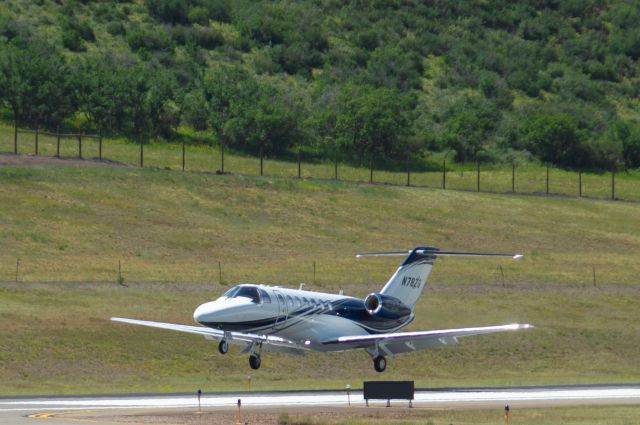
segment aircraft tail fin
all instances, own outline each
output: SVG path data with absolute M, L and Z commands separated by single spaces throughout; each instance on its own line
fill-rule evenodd
M 384 295 L 388 295 L 398 299 L 412 310 L 421 295 L 434 263 L 437 257 L 444 256 L 501 257 L 510 257 L 516 259 L 523 257 L 519 254 L 507 254 L 485 253 L 440 251 L 438 248 L 421 246 L 409 251 L 397 251 L 365 253 L 357 254 L 356 257 L 381 256 L 406 256 L 405 260 L 391 277 L 383 288 L 380 293 Z

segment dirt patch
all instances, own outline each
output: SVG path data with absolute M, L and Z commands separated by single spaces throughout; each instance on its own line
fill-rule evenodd
M 66 167 L 71 166 L 75 167 L 98 166 L 125 167 L 129 167 L 129 165 L 124 164 L 114 161 L 107 160 L 87 159 L 60 157 L 62 158 L 19 154 L 9 154 L 5 153 L 0 155 L 0 166 L 10 165 L 11 166 L 64 166 Z

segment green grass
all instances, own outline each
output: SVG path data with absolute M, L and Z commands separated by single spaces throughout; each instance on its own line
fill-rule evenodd
M 380 424 L 425 425 L 465 425 L 469 424 L 480 425 L 492 425 L 505 423 L 504 412 L 498 408 L 492 409 L 449 410 L 417 409 L 401 413 L 396 409 L 387 412 L 372 408 L 369 412 L 358 409 L 354 414 L 352 410 L 345 411 L 343 415 L 336 415 L 329 418 L 319 414 L 313 416 L 281 414 L 278 420 L 279 425 L 376 425 Z M 637 418 L 640 413 L 640 408 L 635 406 L 613 406 L 585 407 L 536 408 L 513 408 L 510 413 L 509 423 L 523 425 L 629 425 L 637 423 Z
M 637 309 L 640 236 L 640 204 L 367 185 L 340 182 L 234 176 L 119 167 L 24 167 L 0 166 L 0 283 L 0 394 L 60 393 L 134 391 L 244 390 L 248 373 L 252 375 L 252 389 L 339 388 L 378 378 L 366 353 L 312 354 L 304 358 L 266 353 L 260 371 L 249 371 L 246 355 L 221 357 L 214 344 L 196 336 L 110 323 L 108 317 L 119 316 L 192 324 L 192 311 L 199 303 L 217 296 L 234 282 L 249 281 L 295 286 L 306 281 L 309 289 L 336 292 L 343 287 L 348 294 L 360 297 L 379 289 L 397 266 L 397 259 L 354 259 L 357 251 L 400 249 L 426 243 L 446 249 L 523 252 L 524 260 L 444 259 L 435 266 L 411 329 L 432 329 L 529 321 L 537 326 L 533 331 L 465 339 L 459 346 L 392 357 L 384 379 L 412 379 L 420 386 L 454 386 L 565 383 L 637 382 L 640 378 L 636 349 L 640 344 L 640 314 Z M 122 266 L 126 288 L 117 284 L 118 260 Z M 19 283 L 13 283 L 19 257 Z M 219 262 L 223 272 L 223 283 L 219 282 Z
M 516 166 L 514 182 L 511 166 L 507 164 L 491 165 L 481 165 L 480 188 L 483 192 L 509 193 L 514 189 L 518 193 L 547 194 L 546 168 L 534 162 Z M 182 170 L 182 147 L 181 143 L 155 142 L 144 146 L 144 167 Z M 214 172 L 222 169 L 221 153 L 218 147 L 205 144 L 187 144 L 185 148 L 185 170 Z M 135 166 L 140 165 L 140 146 L 122 139 L 104 139 L 102 158 Z M 476 191 L 478 183 L 476 164 L 462 164 L 448 163 L 445 184 L 447 189 Z M 550 167 L 548 193 L 557 195 L 580 196 L 578 173 Z M 612 199 L 612 173 L 595 173 L 590 172 L 582 174 L 582 197 Z M 255 176 L 260 174 L 260 162 L 258 157 L 227 151 L 225 155 L 224 170 L 229 173 Z M 614 195 L 616 199 L 640 201 L 640 170 L 616 173 L 615 191 Z M 273 177 L 298 177 L 298 162 L 265 158 L 263 165 L 263 175 Z M 335 179 L 335 165 L 330 161 L 317 163 L 303 162 L 301 166 L 301 176 L 305 178 Z M 358 167 L 340 163 L 338 169 L 338 179 L 355 182 L 369 182 L 371 178 L 369 166 Z M 442 188 L 442 171 L 411 172 L 410 185 Z M 377 183 L 400 185 L 407 185 L 407 173 L 378 170 L 374 170 L 373 181 Z M 38 139 L 38 154 L 45 156 L 55 156 L 57 151 L 57 138 L 41 134 Z M 60 156 L 75 158 L 79 156 L 79 143 L 77 138 L 63 137 L 60 143 Z M 13 129 L 5 124 L 0 126 L 0 152 L 14 152 Z M 35 155 L 35 135 L 31 133 L 19 133 L 18 153 Z M 84 138 L 82 142 L 82 158 L 94 159 L 99 157 L 98 139 Z M 182 130 L 183 137 L 187 140 L 212 142 L 206 134 L 196 134 Z

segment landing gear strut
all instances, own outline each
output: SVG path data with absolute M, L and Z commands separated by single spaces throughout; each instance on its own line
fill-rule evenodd
M 374 367 L 374 369 L 378 372 L 383 372 L 386 368 L 387 363 L 385 357 L 381 355 L 379 355 L 373 359 Z
M 225 340 L 227 339 L 222 339 L 219 344 L 218 347 L 218 349 L 221 354 L 225 354 L 228 352 L 229 346 L 227 341 Z
M 259 354 L 255 353 L 256 354 L 251 354 L 249 357 L 249 364 L 252 369 L 256 370 L 260 368 L 261 364 L 261 358 Z

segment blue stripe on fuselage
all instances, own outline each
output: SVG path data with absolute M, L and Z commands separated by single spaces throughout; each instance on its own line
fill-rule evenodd
M 233 331 L 253 333 L 279 333 L 305 320 L 309 320 L 320 315 L 326 315 L 339 317 L 354 323 L 370 334 L 384 333 L 396 330 L 408 324 L 413 319 L 411 314 L 392 317 L 388 315 L 371 315 L 366 309 L 362 301 L 354 298 L 347 298 L 331 302 L 331 308 L 319 308 L 315 306 L 306 307 L 292 312 L 284 319 L 280 316 L 257 320 L 247 321 L 221 322 L 214 323 L 206 322 L 200 323 L 211 328 L 227 331 Z M 275 327 L 278 323 L 282 323 L 282 327 Z

